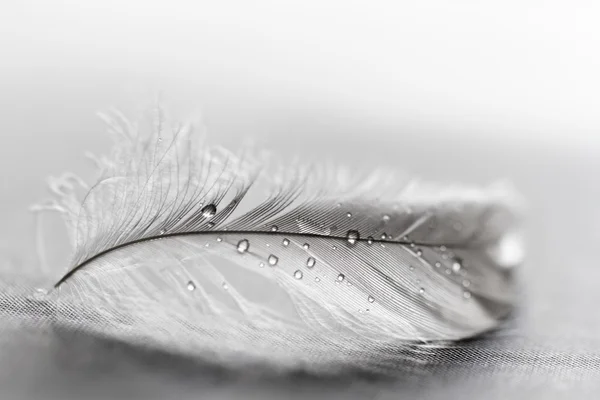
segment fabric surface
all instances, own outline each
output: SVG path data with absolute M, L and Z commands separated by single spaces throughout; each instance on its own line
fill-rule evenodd
M 202 398 L 219 399 L 242 398 L 366 398 L 389 399 L 481 398 L 490 399 L 519 398 L 553 399 L 558 398 L 598 398 L 600 394 L 600 293 L 595 289 L 600 279 L 595 248 L 600 237 L 599 189 L 592 174 L 599 169 L 597 159 L 585 154 L 574 156 L 510 148 L 478 152 L 493 175 L 502 172 L 513 179 L 529 202 L 527 229 L 527 260 L 520 272 L 522 295 L 521 305 L 512 318 L 497 331 L 476 339 L 437 348 L 419 356 L 417 362 L 401 366 L 396 377 L 386 378 L 351 375 L 327 379 L 299 374 L 295 376 L 266 376 L 259 371 L 233 373 L 209 364 L 59 328 L 52 324 L 50 306 L 36 300 L 33 277 L 24 275 L 14 262 L 6 262 L 2 268 L 0 299 L 0 389 L 3 399 L 134 398 Z M 464 160 L 448 172 L 456 176 L 478 179 L 477 172 Z M 416 169 L 426 170 L 418 157 L 404 159 Z

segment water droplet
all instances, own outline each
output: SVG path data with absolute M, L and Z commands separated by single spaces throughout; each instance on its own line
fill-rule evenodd
M 314 281 L 315 279 L 315 282 L 319 282 L 322 280 L 318 277 L 315 277 Z
M 264 262 L 260 262 L 259 265 L 260 268 L 263 268 L 265 266 Z
M 271 228 L 271 231 L 276 232 L 277 232 L 279 228 L 278 227 L 277 225 L 273 225 Z
M 275 266 L 278 262 L 278 257 L 272 254 L 270 255 L 269 256 L 267 261 L 271 266 Z
M 161 229 L 159 233 L 162 235 L 163 235 L 167 232 L 166 231 L 165 229 Z
M 162 137 L 158 137 L 158 142 L 162 142 L 163 138 L 162 140 Z
M 188 280 L 187 286 L 187 290 L 190 291 L 194 291 L 196 288 L 196 286 L 194 282 L 190 280 L 189 282 Z
M 465 291 L 463 294 L 463 297 L 466 299 L 470 299 L 471 297 L 471 293 L 469 291 Z
M 452 270 L 457 273 L 458 272 L 461 270 L 462 266 L 459 261 L 455 261 L 452 265 Z
M 306 264 L 308 268 L 313 268 L 316 262 L 315 258 L 311 257 L 310 256 L 307 260 Z
M 382 240 L 386 240 L 388 237 L 389 236 L 385 233 L 383 233 L 382 232 L 381 237 Z
M 446 246 L 443 245 L 439 247 L 440 251 L 445 251 L 447 250 Z
M 33 299 L 38 300 L 44 300 L 48 293 L 48 291 L 42 288 L 36 288 L 34 293 L 33 294 Z
M 208 204 L 201 209 L 201 212 L 204 218 L 211 218 L 216 214 L 217 210 L 216 206 L 212 204 Z
M 294 278 L 298 280 L 302 279 L 303 278 L 303 274 L 302 271 L 298 270 L 296 270 L 294 274 Z
M 416 251 L 416 255 L 420 257 L 421 255 L 422 257 L 422 250 L 418 249 Z
M 348 286 L 352 286 L 352 283 L 348 281 L 347 281 L 346 285 Z
M 450 275 L 451 273 L 451 269 L 446 269 L 445 272 L 445 274 Z
M 435 264 L 434 264 L 436 268 L 440 268 L 441 267 L 441 263 L 439 262 L 435 262 Z
M 347 233 L 346 237 L 349 244 L 354 245 L 360 238 L 359 232 L 355 230 L 349 230 Z
M 337 276 L 337 281 L 339 282 L 343 282 L 345 279 L 345 275 L 341 273 Z
M 311 246 L 307 243 L 305 243 L 304 242 L 303 247 L 304 250 L 308 250 L 310 247 Z
M 336 250 L 337 248 L 336 244 L 335 246 L 334 244 L 332 247 L 333 250 Z
M 465 279 L 465 280 L 462 281 L 462 285 L 465 287 L 469 287 L 471 284 L 471 282 L 470 281 Z
M 215 225 L 215 223 L 213 222 L 208 222 L 207 226 L 210 228 L 213 228 Z
M 266 247 L 270 247 L 272 245 L 270 243 L 266 243 Z
M 370 235 L 367 239 L 367 243 L 368 245 L 372 245 L 374 241 L 374 238 L 371 236 Z
M 390 220 L 390 216 L 386 214 L 382 216 L 382 218 L 384 222 L 388 222 Z
M 243 239 L 239 241 L 237 245 L 237 251 L 240 253 L 244 253 L 248 251 L 250 244 L 248 240 L 247 239 Z
M 421 294 L 424 294 L 425 293 L 425 289 L 421 287 L 419 290 L 420 295 Z
M 411 242 L 410 245 L 411 248 L 414 248 L 415 247 L 415 243 L 413 242 Z
M 209 242 L 205 243 L 205 247 L 209 247 L 211 245 L 208 243 Z
M 290 241 L 286 238 L 284 238 L 282 242 L 283 246 L 287 246 L 286 247 L 289 245 Z
M 415 267 L 414 269 L 414 266 L 410 265 L 409 268 L 410 271 L 414 271 Z
M 373 303 L 375 300 L 373 296 L 368 296 L 368 301 L 369 303 Z
M 228 285 L 225 281 L 224 283 L 223 281 L 222 286 L 224 290 L 228 290 Z
M 420 278 L 419 280 L 418 278 L 416 281 L 417 284 L 420 284 L 421 282 Z
M 339 207 L 337 208 L 342 207 L 342 203 L 337 203 L 337 205 L 335 206 Z
M 352 217 L 352 213 L 351 212 L 347 212 L 347 214 L 346 214 L 348 218 L 351 218 Z

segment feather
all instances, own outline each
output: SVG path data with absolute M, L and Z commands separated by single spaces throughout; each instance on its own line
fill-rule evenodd
M 173 124 L 160 109 L 134 123 L 116 111 L 105 117 L 115 144 L 109 157 L 94 158 L 101 175 L 91 187 L 71 173 L 52 181 L 53 200 L 42 208 L 56 210 L 63 216 L 73 248 L 72 262 L 48 296 L 57 303 L 55 321 L 103 335 L 194 357 L 206 357 L 234 367 L 260 363 L 286 370 L 300 368 L 317 372 L 353 367 L 376 371 L 392 367 L 407 346 L 468 338 L 495 327 L 510 311 L 515 301 L 514 269 L 521 257 L 513 257 L 519 225 L 520 199 L 504 184 L 481 188 L 432 184 L 384 169 L 363 173 L 335 166 L 309 166 L 297 161 L 284 166 L 252 148 L 238 154 L 207 144 L 206 136 L 191 124 Z

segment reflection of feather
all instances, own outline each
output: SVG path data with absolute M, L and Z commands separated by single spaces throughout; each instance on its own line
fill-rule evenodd
M 159 111 L 151 123 L 132 124 L 117 113 L 107 120 L 116 143 L 111 157 L 97 160 L 102 175 L 90 189 L 72 175 L 53 183 L 57 199 L 52 207 L 63 214 L 74 248 L 73 265 L 59 281 L 53 294 L 59 303 L 57 320 L 104 334 L 191 355 L 210 356 L 227 363 L 267 362 L 280 367 L 331 368 L 337 365 L 376 368 L 402 345 L 427 341 L 452 340 L 469 337 L 493 327 L 509 311 L 514 299 L 512 263 L 506 265 L 499 250 L 515 226 L 514 199 L 509 191 L 496 187 L 484 190 L 427 185 L 383 170 L 360 176 L 338 168 L 307 168 L 300 164 L 283 168 L 268 167 L 257 154 L 234 155 L 220 148 L 208 148 L 201 135 L 184 126 L 169 127 Z

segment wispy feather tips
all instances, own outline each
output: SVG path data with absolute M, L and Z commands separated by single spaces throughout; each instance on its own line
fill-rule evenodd
M 190 126 L 170 125 L 159 110 L 149 122 L 132 123 L 118 113 L 105 119 L 116 142 L 111 157 L 96 159 L 101 171 L 98 179 L 91 187 L 69 175 L 55 189 L 55 207 L 64 215 L 74 250 L 71 268 L 57 282 L 62 321 L 96 331 L 190 355 L 213 356 L 231 363 L 264 362 L 285 367 L 329 368 L 344 365 L 378 368 L 406 343 L 467 338 L 494 327 L 514 303 L 513 267 L 521 260 L 507 261 L 498 250 L 518 227 L 518 202 L 512 192 L 501 186 L 483 189 L 425 184 L 404 175 L 382 171 L 360 174 L 339 168 L 320 168 L 301 165 L 278 167 L 248 152 L 241 155 L 207 145 L 204 137 Z

